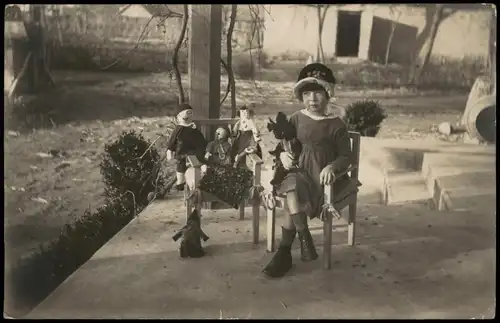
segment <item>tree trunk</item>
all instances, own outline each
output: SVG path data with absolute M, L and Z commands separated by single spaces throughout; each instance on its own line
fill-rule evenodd
M 321 11 L 322 5 L 316 5 L 317 10 L 318 22 L 318 43 L 316 57 L 316 61 L 321 63 L 325 63 L 325 58 L 322 41 L 322 35 L 324 23 L 329 5 L 325 5 L 325 6 L 322 12 L 322 9 Z
M 392 21 L 391 26 L 391 31 L 389 35 L 386 51 L 385 56 L 385 65 L 387 66 L 389 63 L 390 52 L 392 45 L 393 39 L 397 25 L 398 24 L 394 21 Z
M 232 36 L 236 20 L 237 10 L 237 5 L 232 3 L 231 7 L 230 22 L 228 29 L 227 36 L 227 66 L 228 80 L 230 88 L 231 98 L 230 97 L 231 109 L 231 118 L 236 118 L 236 89 L 234 75 L 232 67 Z
M 444 4 L 436 4 L 431 26 L 430 27 L 429 39 L 424 45 L 423 58 L 420 63 L 418 52 L 415 56 L 414 67 L 414 72 L 412 73 L 411 82 L 413 84 L 418 85 L 420 80 L 421 75 L 429 61 L 439 26 L 442 21 L 444 8 Z

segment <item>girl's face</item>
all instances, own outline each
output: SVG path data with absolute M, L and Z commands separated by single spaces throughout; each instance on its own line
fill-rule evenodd
M 178 114 L 178 118 L 179 122 L 188 124 L 192 122 L 193 118 L 193 112 L 191 109 L 187 109 L 182 111 Z
M 304 91 L 302 94 L 303 102 L 308 110 L 314 113 L 323 113 L 326 109 L 329 100 L 326 91 L 322 90 L 314 90 L 312 91 Z

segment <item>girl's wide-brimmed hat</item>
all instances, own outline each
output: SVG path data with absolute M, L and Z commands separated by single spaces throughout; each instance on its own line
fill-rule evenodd
M 334 92 L 333 93 L 334 86 L 336 81 L 332 71 L 328 67 L 323 64 L 319 63 L 312 63 L 305 66 L 300 72 L 296 83 L 293 88 L 294 94 L 296 98 L 300 101 L 302 101 L 301 89 L 306 85 L 311 84 L 315 84 L 319 85 L 324 88 L 330 97 L 332 97 Z

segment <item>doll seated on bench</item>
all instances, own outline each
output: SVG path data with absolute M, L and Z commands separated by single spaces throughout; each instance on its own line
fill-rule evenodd
M 215 140 L 209 142 L 206 149 L 205 158 L 209 165 L 232 165 L 231 152 L 231 148 L 232 146 L 229 140 L 229 131 L 223 127 L 219 127 L 216 131 L 215 136 Z
M 177 112 L 177 123 L 169 139 L 167 147 L 167 159 L 170 160 L 173 158 L 177 159 L 176 174 L 177 179 L 175 185 L 176 189 L 180 191 L 184 190 L 184 186 L 186 182 L 185 174 L 187 170 L 186 157 L 188 155 L 195 155 L 204 164 L 204 152 L 207 146 L 207 142 L 200 130 L 196 128 L 196 126 L 193 120 L 193 109 L 187 104 L 179 104 Z

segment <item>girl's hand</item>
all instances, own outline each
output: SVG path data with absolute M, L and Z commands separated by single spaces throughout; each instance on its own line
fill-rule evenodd
M 281 152 L 280 157 L 281 163 L 282 161 L 283 166 L 286 170 L 290 170 L 295 164 L 295 161 L 292 154 L 289 152 L 284 151 L 286 152 Z
M 335 180 L 336 178 L 333 167 L 331 164 L 330 164 L 323 168 L 323 169 L 320 173 L 320 181 L 321 185 L 328 185 L 332 184 Z

